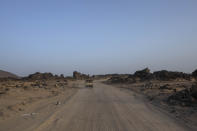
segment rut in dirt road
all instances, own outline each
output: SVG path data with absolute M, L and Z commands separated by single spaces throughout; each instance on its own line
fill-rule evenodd
M 17 130 L 23 131 L 21 130 L 51 131 L 57 130 L 60 131 L 121 131 L 184 131 L 189 129 L 184 127 L 177 123 L 171 118 L 157 110 L 152 107 L 148 107 L 142 99 L 133 92 L 129 92 L 129 93 L 125 90 L 118 89 L 108 85 L 105 85 L 99 82 L 96 82 L 93 89 L 87 88 L 81 88 L 67 103 L 56 109 L 56 111 L 44 119 L 42 119 L 38 116 L 34 118 L 37 123 L 27 124 L 29 120 L 24 120 L 23 123 L 18 123 L 17 125 Z M 13 125 L 13 128 L 6 128 L 12 130 L 16 129 Z

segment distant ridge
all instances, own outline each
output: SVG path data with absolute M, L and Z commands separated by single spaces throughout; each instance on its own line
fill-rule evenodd
M 12 73 L 6 71 L 0 70 L 0 78 L 20 78 L 18 76 Z

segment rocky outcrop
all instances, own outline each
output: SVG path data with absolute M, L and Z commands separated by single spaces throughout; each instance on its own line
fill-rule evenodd
M 178 80 L 176 81 L 181 80 L 181 81 L 184 80 L 192 80 L 192 78 L 195 76 L 197 75 L 197 71 L 195 71 L 193 72 L 193 77 L 192 76 L 191 74 L 189 74 L 181 72 L 175 72 L 163 70 L 161 71 L 157 71 L 153 73 L 151 73 L 149 68 L 145 68 L 145 69 L 137 71 L 133 74 L 127 75 L 120 75 L 112 76 L 109 80 L 108 78 L 108 83 L 132 83 L 148 81 L 153 80 L 167 81 L 172 80 Z
M 135 72 L 133 76 L 134 78 L 138 78 L 137 77 L 141 79 L 142 81 L 151 79 L 152 78 L 152 74 L 150 73 L 150 69 L 148 68 L 144 68 L 146 69 L 140 70 Z M 131 77 L 131 76 L 130 75 L 130 77 Z
M 55 77 L 55 75 L 54 77 L 52 73 L 43 73 L 37 72 L 33 74 L 32 74 L 25 78 L 25 79 L 38 80 L 42 80 L 51 79 Z
M 153 73 L 153 77 L 158 80 L 165 80 L 163 81 L 168 80 L 172 80 L 181 79 L 190 80 L 191 79 L 191 75 L 189 74 L 188 74 L 181 72 L 175 72 L 163 70 L 162 71 L 158 71 Z
M 192 76 L 196 78 L 197 80 L 197 68 L 193 73 L 192 71 Z
M 62 73 L 60 76 L 56 75 L 54 75 L 51 73 L 43 73 L 37 72 L 33 74 L 28 75 L 30 76 L 24 77 L 23 76 L 23 80 L 47 80 L 58 79 L 56 80 L 61 79 L 67 80 L 66 79 Z
M 195 84 L 196 85 L 192 85 L 192 87 L 187 89 L 181 90 L 183 91 L 176 92 L 169 97 L 168 99 L 168 103 L 174 105 L 190 106 L 197 106 L 197 85 Z
M 73 73 L 73 78 L 77 80 L 82 80 L 90 78 L 89 77 L 89 75 L 83 74 L 79 72 L 75 71 Z
M 110 83 L 115 83 L 113 84 L 118 83 L 127 83 L 128 82 L 127 78 L 120 77 L 116 76 L 117 77 L 112 77 L 107 81 Z

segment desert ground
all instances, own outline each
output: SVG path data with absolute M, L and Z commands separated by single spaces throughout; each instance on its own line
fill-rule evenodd
M 52 131 L 56 130 L 61 131 L 125 131 L 179 131 L 196 130 L 195 124 L 190 124 L 186 123 L 180 118 L 174 117 L 174 115 L 162 107 L 152 101 L 145 95 L 148 91 L 132 90 L 136 87 L 142 87 L 143 83 L 137 84 L 106 84 L 104 79 L 100 80 L 94 80 L 94 88 L 89 88 L 85 87 L 85 81 L 83 80 L 68 81 L 62 80 L 50 80 L 29 82 L 13 81 L 1 82 L 0 107 L 0 131 Z

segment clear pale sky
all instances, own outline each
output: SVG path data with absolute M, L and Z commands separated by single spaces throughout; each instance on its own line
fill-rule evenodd
M 55 74 L 60 74 L 71 75 L 74 69 L 85 73 L 94 74 L 117 73 L 132 73 L 137 70 L 148 67 L 153 71 L 164 69 L 178 71 L 191 72 L 197 68 L 197 0 L 106 0 L 79 0 L 81 1 L 74 0 L 70 1 L 64 0 L 0 0 L 0 69 L 5 70 L 24 76 L 37 71 L 42 72 L 51 72 Z

